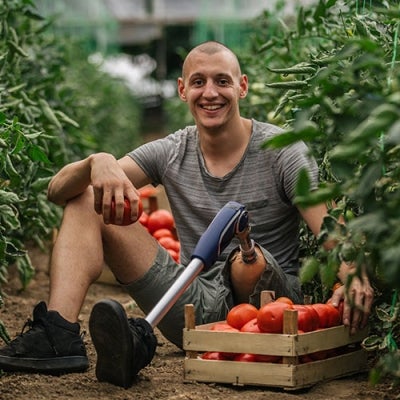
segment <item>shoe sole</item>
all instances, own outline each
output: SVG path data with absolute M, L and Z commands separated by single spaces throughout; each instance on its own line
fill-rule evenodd
M 52 375 L 58 375 L 76 372 L 83 372 L 88 369 L 89 365 L 87 357 L 79 356 L 54 357 L 50 358 L 23 358 L 16 357 L 0 356 L 0 370 L 7 372 L 25 372 L 40 373 Z
M 105 299 L 95 304 L 92 310 L 89 321 L 89 330 L 97 355 L 96 372 L 96 376 L 99 382 L 107 382 L 122 387 L 127 388 L 131 386 L 135 377 L 132 373 L 133 369 L 133 343 L 126 313 L 123 307 L 117 301 Z

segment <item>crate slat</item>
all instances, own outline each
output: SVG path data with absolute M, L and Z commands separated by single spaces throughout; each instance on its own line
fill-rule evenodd
M 366 369 L 367 355 L 365 351 L 359 350 L 353 352 L 323 360 L 297 365 L 262 363 L 227 361 L 216 361 L 204 360 L 199 358 L 193 359 L 186 358 L 184 361 L 184 380 L 189 381 L 208 382 L 229 384 L 236 385 L 248 385 L 278 387 L 290 390 L 295 390 L 311 386 L 321 381 L 333 379 L 358 373 Z

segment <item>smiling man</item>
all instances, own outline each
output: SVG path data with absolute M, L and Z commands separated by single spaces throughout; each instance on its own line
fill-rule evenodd
M 259 261 L 251 265 L 243 263 L 236 242 L 232 242 L 213 266 L 198 276 L 158 325 L 163 335 L 181 348 L 185 304 L 194 303 L 197 325 L 225 319 L 228 312 L 234 305 L 245 302 L 258 306 L 261 290 L 274 290 L 277 297 L 287 296 L 295 303 L 303 302 L 299 278 L 299 225 L 302 217 L 317 236 L 327 209 L 324 204 L 301 210 L 293 203 L 299 170 L 306 169 L 309 173 L 312 189 L 318 186 L 318 169 L 305 144 L 300 142 L 281 149 L 262 149 L 262 145 L 268 138 L 280 134 L 281 129 L 273 125 L 240 116 L 239 102 L 247 96 L 248 82 L 246 75 L 242 74 L 238 60 L 231 50 L 218 42 L 207 42 L 194 48 L 185 59 L 182 75 L 178 80 L 178 93 L 193 115 L 196 125 L 186 127 L 163 138 L 138 147 L 119 160 L 106 153 L 94 154 L 83 160 L 68 164 L 55 175 L 48 188 L 48 199 L 64 207 L 64 215 L 51 260 L 50 293 L 48 304 L 41 302 L 34 309 L 32 327 L 0 351 L 0 369 L 7 371 L 21 371 L 45 373 L 64 373 L 87 370 L 88 360 L 77 320 L 89 286 L 99 277 L 105 260 L 118 281 L 130 294 L 144 313 L 149 313 L 189 263 L 195 245 L 219 210 L 229 201 L 235 201 L 245 205 L 249 213 L 252 233 Z M 132 385 L 137 371 L 132 370 L 132 320 L 127 317 L 121 305 L 114 301 L 100 301 L 93 309 L 90 320 L 90 331 L 97 353 L 96 375 L 99 380 L 125 387 Z M 181 265 L 177 264 L 140 223 L 122 226 L 124 198 L 129 199 L 132 211 L 131 220 L 136 221 L 139 197 L 138 189 L 146 184 L 163 185 L 169 200 L 181 246 Z M 354 277 L 345 299 L 344 322 L 355 330 L 366 324 L 374 293 L 366 277 Z M 338 276 L 344 283 L 352 269 L 343 263 Z M 115 201 L 116 224 L 110 224 L 110 210 L 113 197 Z M 345 296 L 343 288 L 338 288 L 334 295 L 335 301 Z

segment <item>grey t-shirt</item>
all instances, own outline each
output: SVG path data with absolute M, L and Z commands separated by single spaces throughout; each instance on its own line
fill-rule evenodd
M 295 195 L 295 189 L 298 173 L 303 167 L 308 169 L 312 188 L 316 188 L 318 183 L 318 168 L 315 160 L 310 157 L 306 146 L 302 141 L 280 149 L 262 149 L 261 145 L 269 138 L 281 132 L 280 128 L 270 124 L 252 120 L 253 127 L 250 141 L 242 158 L 235 168 L 222 178 L 213 176 L 207 170 L 199 146 L 197 128 L 193 125 L 162 138 L 145 144 L 128 153 L 150 178 L 154 185 L 162 184 L 168 197 L 174 218 L 181 246 L 181 262 L 187 265 L 197 242 L 219 210 L 229 201 L 235 201 L 245 205 L 248 211 L 251 228 L 251 237 L 273 255 L 285 272 L 292 272 L 298 268 L 299 234 L 300 214 L 292 202 Z M 225 258 L 238 243 L 235 238 L 220 257 Z

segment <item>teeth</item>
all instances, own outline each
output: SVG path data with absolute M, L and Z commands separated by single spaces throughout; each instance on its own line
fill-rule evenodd
M 218 109 L 222 106 L 218 105 L 211 105 L 209 106 L 203 106 L 203 108 L 211 111 Z

